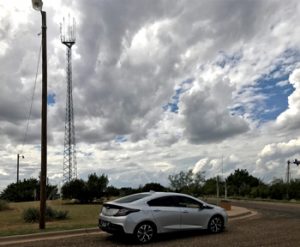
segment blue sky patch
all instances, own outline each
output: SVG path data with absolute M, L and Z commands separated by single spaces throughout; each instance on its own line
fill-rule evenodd
M 231 67 L 233 67 L 237 64 L 238 64 L 242 57 L 242 54 L 239 52 L 237 52 L 233 54 L 227 54 L 227 53 L 223 51 L 219 51 L 216 59 L 215 64 L 220 67 L 223 68 L 227 65 Z
M 55 97 L 56 99 L 56 94 L 55 93 L 49 94 L 48 95 L 48 99 L 47 97 L 48 105 L 53 106 L 56 102 Z
M 293 71 L 299 65 L 300 57 L 300 52 L 292 49 L 288 49 L 284 52 L 274 62 L 274 66 L 266 73 L 260 76 L 260 78 L 256 80 L 256 85 L 244 88 L 239 94 L 241 94 L 239 97 L 244 97 L 241 95 L 248 90 L 252 91 L 252 94 L 256 96 L 259 95 L 262 99 L 255 101 L 250 102 L 255 105 L 251 109 L 252 112 L 247 112 L 246 106 L 241 105 L 237 105 L 231 109 L 232 114 L 243 115 L 247 113 L 251 115 L 255 120 L 259 120 L 261 122 L 266 122 L 271 120 L 275 120 L 278 116 L 288 108 L 288 96 L 292 94 L 294 90 L 293 86 L 288 82 L 289 76 Z
M 120 135 L 119 135 L 115 137 L 114 141 L 118 143 L 123 143 L 127 141 L 127 140 L 126 136 Z
M 277 66 L 269 75 L 263 76 L 257 80 L 257 84 L 255 88 L 256 93 L 261 95 L 265 98 L 263 102 L 258 102 L 252 113 L 256 119 L 258 119 L 262 122 L 266 122 L 271 120 L 275 120 L 280 114 L 288 108 L 288 97 L 294 90 L 293 86 L 288 82 L 289 75 L 292 71 L 285 71 L 281 66 Z
M 179 88 L 175 89 L 175 93 L 171 98 L 171 102 L 169 102 L 161 108 L 165 109 L 163 110 L 165 111 L 169 111 L 174 113 L 178 113 L 179 108 L 178 106 L 179 100 L 181 95 L 189 89 L 184 86 L 189 85 L 194 82 L 194 78 L 189 78 L 185 80 L 180 84 Z

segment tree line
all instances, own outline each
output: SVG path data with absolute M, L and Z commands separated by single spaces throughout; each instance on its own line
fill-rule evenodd
M 245 169 L 237 169 L 225 179 L 218 176 L 211 178 L 205 179 L 205 172 L 192 173 L 192 170 L 184 171 L 168 176 L 170 186 L 166 187 L 158 183 L 148 183 L 137 188 L 125 187 L 119 188 L 109 185 L 109 181 L 107 175 L 103 174 L 99 175 L 95 173 L 89 175 L 87 181 L 80 179 L 75 179 L 64 184 L 61 189 L 61 197 L 64 199 L 76 199 L 81 203 L 87 203 L 98 202 L 105 197 L 118 197 L 140 192 L 157 191 L 171 191 L 189 194 L 198 197 L 215 197 L 218 191 L 220 196 L 224 197 L 225 193 L 230 198 L 241 197 L 250 198 L 273 199 L 281 200 L 286 199 L 300 199 L 300 179 L 291 180 L 288 184 L 281 179 L 275 179 L 270 183 L 265 183 L 261 180 L 253 176 Z M 26 201 L 39 200 L 39 180 L 32 178 L 23 180 L 18 183 L 13 183 L 7 186 L 0 194 L 0 199 L 10 201 Z M 57 186 L 53 185 L 47 184 L 47 199 L 56 199 L 60 197 Z

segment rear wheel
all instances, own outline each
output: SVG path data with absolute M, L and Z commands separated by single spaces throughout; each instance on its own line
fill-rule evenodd
M 218 233 L 222 231 L 224 227 L 224 222 L 222 217 L 217 215 L 218 216 L 213 216 L 210 220 L 208 226 L 208 230 L 212 233 Z
M 140 243 L 147 243 L 151 241 L 154 237 L 156 233 L 156 229 L 154 225 L 155 224 L 153 224 L 149 222 L 144 222 L 140 224 L 136 227 L 134 234 L 135 239 Z

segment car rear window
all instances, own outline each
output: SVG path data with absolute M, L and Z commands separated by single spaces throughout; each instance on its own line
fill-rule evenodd
M 130 203 L 141 199 L 151 195 L 151 193 L 140 193 L 142 194 L 137 194 L 131 195 L 124 197 L 123 197 L 119 199 L 115 200 L 115 202 L 122 203 Z
M 152 207 L 173 207 L 177 206 L 173 198 L 173 196 L 166 196 L 162 197 L 156 198 L 148 202 L 148 205 Z

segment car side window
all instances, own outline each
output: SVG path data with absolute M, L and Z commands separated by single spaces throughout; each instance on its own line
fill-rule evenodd
M 166 196 L 164 197 L 155 198 L 155 199 L 149 201 L 148 204 L 149 206 L 154 207 L 154 206 L 159 207 L 175 207 L 176 205 L 174 201 L 172 196 Z
M 202 208 L 203 204 L 191 198 L 182 196 L 176 196 L 176 200 L 179 207 L 196 208 Z

